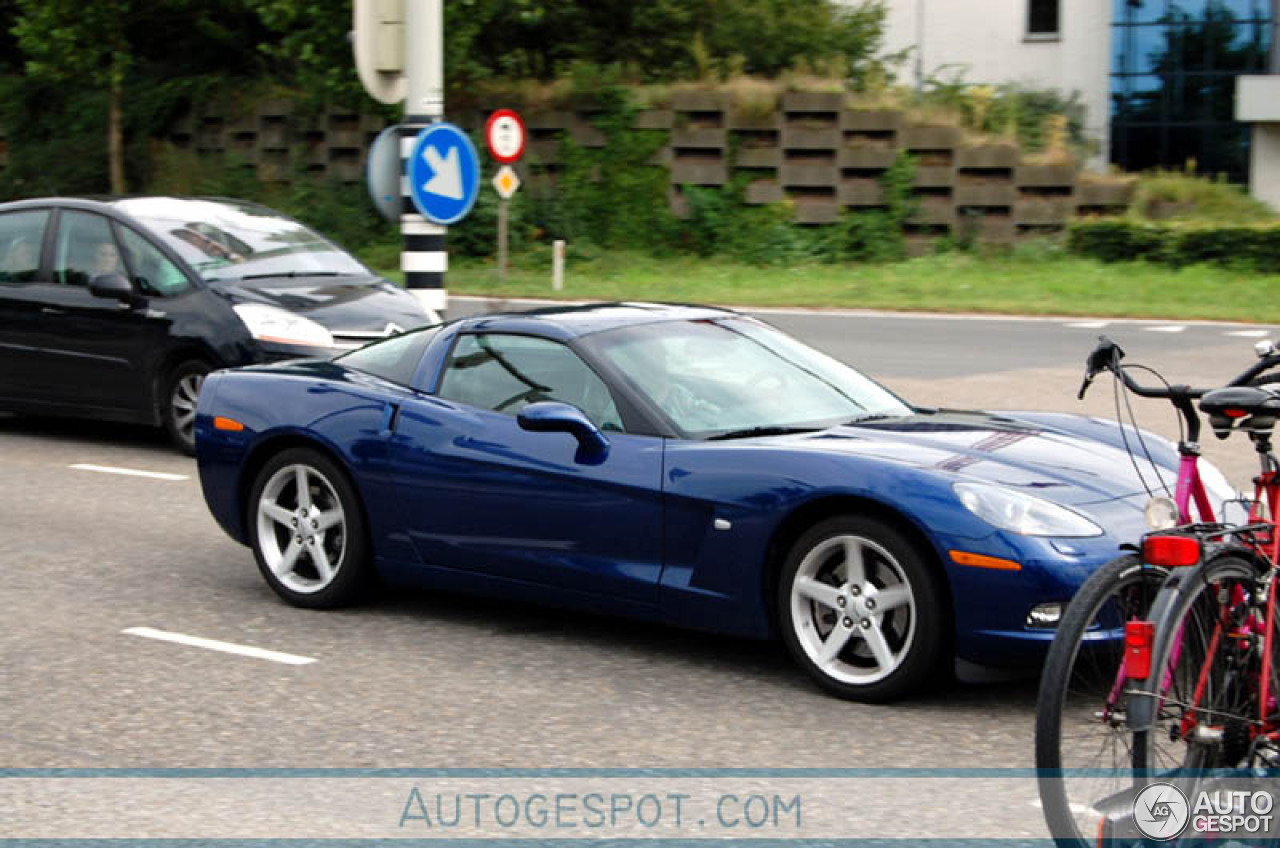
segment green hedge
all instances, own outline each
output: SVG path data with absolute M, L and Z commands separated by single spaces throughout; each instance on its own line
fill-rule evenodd
M 1267 273 L 1280 273 L 1280 224 L 1253 225 L 1219 225 L 1192 223 L 1150 223 L 1118 218 L 1098 218 L 1073 222 L 1068 229 L 1068 245 L 1071 252 L 1106 262 L 1138 261 L 1142 260 L 1160 263 L 1175 267 L 1204 263 Z

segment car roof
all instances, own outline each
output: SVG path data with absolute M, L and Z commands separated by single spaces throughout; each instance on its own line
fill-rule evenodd
M 459 322 L 461 332 L 486 331 L 531 334 L 566 340 L 622 327 L 673 321 L 713 320 L 736 316 L 734 310 L 702 306 L 637 302 L 614 302 L 551 307 L 524 312 L 498 313 L 470 317 Z
M 190 203 L 211 203 L 256 209 L 267 209 L 256 202 L 219 196 L 190 195 L 135 195 L 121 196 L 99 195 L 85 195 L 83 196 L 49 196 L 13 201 L 0 204 L 0 210 L 11 210 L 36 207 L 56 207 L 102 211 L 114 210 L 118 212 L 126 212 L 132 207 L 154 201 L 176 201 Z

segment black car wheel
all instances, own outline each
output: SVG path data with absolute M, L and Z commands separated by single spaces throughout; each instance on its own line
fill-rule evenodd
M 188 455 L 195 455 L 195 426 L 196 408 L 199 392 L 206 376 L 212 370 L 208 364 L 197 360 L 190 360 L 180 364 L 169 373 L 161 397 L 161 415 L 165 429 L 175 446 Z
M 319 452 L 304 447 L 285 451 L 268 461 L 255 478 L 249 503 L 248 525 L 250 542 L 262 575 L 277 594 L 294 606 L 319 609 L 345 606 L 359 599 L 371 582 L 370 558 L 363 513 L 356 491 L 339 465 Z
M 926 555 L 892 524 L 866 517 L 844 516 L 822 521 L 800 537 L 791 550 L 783 567 L 776 601 L 783 638 L 794 658 L 822 688 L 845 699 L 873 702 L 895 700 L 920 688 L 937 669 L 946 641 L 947 622 L 936 576 L 928 569 Z

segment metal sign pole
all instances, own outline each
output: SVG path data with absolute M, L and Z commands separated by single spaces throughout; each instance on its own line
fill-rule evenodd
M 412 153 L 416 136 L 426 126 L 444 119 L 443 0 L 404 0 L 406 81 L 405 115 L 401 138 L 401 158 L 405 161 Z M 447 307 L 445 276 L 448 264 L 445 239 L 448 228 L 430 222 L 417 212 L 409 197 L 405 195 L 402 199 L 401 229 L 404 242 L 401 263 L 408 289 L 424 307 L 443 314 Z
M 505 283 L 507 278 L 509 249 L 508 240 L 508 213 L 509 200 L 500 198 L 498 212 L 498 273 L 500 282 Z

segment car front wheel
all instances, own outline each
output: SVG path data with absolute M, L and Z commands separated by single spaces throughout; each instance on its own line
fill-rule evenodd
M 261 573 L 273 590 L 291 605 L 310 608 L 336 608 L 358 600 L 370 580 L 368 546 L 363 515 L 357 493 L 340 466 L 326 456 L 309 448 L 290 449 L 269 460 L 257 475 L 251 491 L 250 540 Z
M 198 396 L 204 380 L 211 370 L 210 366 L 198 360 L 192 360 L 180 364 L 170 373 L 165 383 L 161 401 L 161 416 L 166 430 L 173 444 L 188 455 L 195 455 L 195 421 Z
M 918 546 L 891 524 L 867 517 L 845 516 L 824 520 L 802 535 L 792 548 L 783 567 L 777 599 L 782 636 L 794 658 L 822 688 L 841 697 L 857 701 L 881 702 L 899 698 L 920 688 L 931 677 L 942 656 L 947 627 L 937 581 Z

